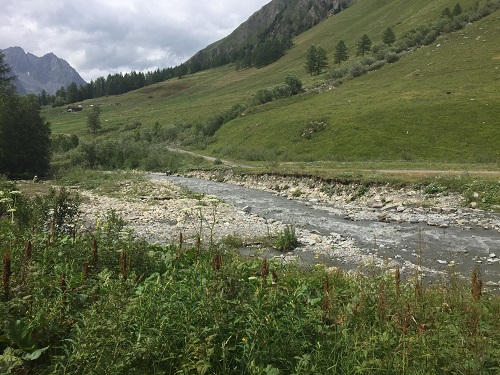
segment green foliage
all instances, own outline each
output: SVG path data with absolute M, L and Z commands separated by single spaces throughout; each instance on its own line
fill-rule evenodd
M 299 244 L 297 237 L 296 238 L 295 228 L 291 226 L 286 226 L 277 236 L 274 245 L 279 251 L 283 252 L 287 252 L 292 250 L 298 246 Z
M 352 195 L 351 200 L 352 201 L 354 201 L 359 198 L 366 194 L 367 191 L 368 193 L 369 188 L 367 185 L 363 184 L 361 185 L 360 185 L 355 193 L 355 194 Z
M 50 123 L 46 122 L 40 115 L 40 108 L 36 98 L 32 95 L 22 97 L 14 93 L 4 92 L 0 92 L 0 173 L 17 177 L 26 177 L 31 178 L 35 175 L 44 175 L 48 173 L 51 154 L 50 145 L 50 133 L 51 135 Z
M 464 184 L 460 189 L 464 195 L 467 203 L 473 202 L 477 203 L 479 207 L 486 208 L 490 208 L 495 205 L 497 206 L 497 210 L 500 205 L 500 182 L 490 182 L 478 180 L 474 180 L 469 183 Z
M 233 157 L 274 161 L 337 160 L 348 162 L 361 161 L 400 161 L 404 150 L 410 150 L 414 160 L 436 162 L 474 163 L 482 161 L 495 164 L 498 160 L 497 150 L 498 129 L 493 126 L 498 115 L 495 104 L 497 87 L 490 73 L 495 71 L 496 29 L 492 26 L 498 23 L 498 13 L 493 13 L 499 1 L 483 2 L 474 8 L 474 1 L 462 2 L 463 13 L 451 20 L 439 18 L 441 8 L 448 6 L 452 9 L 455 3 L 439 4 L 426 0 L 411 8 L 402 0 L 387 2 L 362 2 L 318 24 L 307 33 L 294 37 L 295 44 L 279 62 L 262 69 L 245 69 L 235 72 L 234 65 L 202 71 L 182 78 L 148 86 L 118 98 L 110 96 L 99 99 L 106 109 L 102 114 L 107 129 L 99 137 L 118 138 L 122 127 L 140 120 L 142 129 L 152 128 L 158 121 L 171 142 L 220 157 L 227 154 Z M 374 45 L 383 44 L 380 36 L 390 26 L 397 33 L 397 41 L 373 55 L 379 62 L 368 65 L 362 63 L 368 71 L 377 71 L 352 80 L 346 76 L 323 83 L 321 76 L 311 75 L 303 68 L 307 50 L 312 44 L 324 46 L 329 56 L 333 56 L 336 42 L 343 40 L 350 46 L 355 46 L 358 37 L 366 33 L 374 36 Z M 307 89 L 305 94 L 253 108 L 254 93 L 263 88 L 270 90 L 289 72 L 298 75 Z M 90 138 L 78 113 L 68 116 L 50 108 L 44 110 L 57 133 L 76 133 L 81 143 Z M 213 137 L 204 136 L 203 129 L 205 120 L 220 112 L 220 102 L 228 108 L 240 102 L 246 109 L 245 114 L 220 127 Z M 301 139 L 299 135 L 305 124 L 313 118 L 323 118 L 331 125 L 312 142 Z M 71 150 L 71 159 L 58 158 L 57 163 L 80 159 L 82 153 Z M 402 37 L 412 29 L 420 31 L 408 39 Z M 388 67 L 386 56 L 392 61 L 399 58 L 399 62 Z M 147 164 L 154 165 L 162 158 L 154 157 Z M 247 47 L 245 56 L 252 55 L 252 47 Z M 467 64 L 468 76 L 463 74 L 463 65 Z M 468 56 L 467 61 L 452 56 Z M 343 88 L 328 90 L 341 84 Z M 461 32 L 447 34 L 452 29 Z M 426 23 L 432 27 L 419 28 Z M 427 44 L 429 48 L 416 48 Z M 459 28 L 474 21 L 464 29 Z
M 101 123 L 100 118 L 101 110 L 100 106 L 93 106 L 91 111 L 87 115 L 87 125 L 90 130 L 93 134 L 97 134 L 98 130 L 102 129 L 101 128 Z
M 382 36 L 382 39 L 383 43 L 389 46 L 390 46 L 396 41 L 396 37 L 391 27 L 388 27 L 384 32 Z
M 438 182 L 433 182 L 424 187 L 424 191 L 426 194 L 433 195 L 445 192 L 446 191 L 446 187 L 442 185 Z
M 271 90 L 265 89 L 261 89 L 257 91 L 255 95 L 255 99 L 257 104 L 264 104 L 273 100 L 273 93 Z
M 315 45 L 311 45 L 307 51 L 305 68 L 311 75 L 315 74 L 317 75 L 321 73 L 328 65 L 328 60 L 326 52 L 324 48 L 320 47 L 316 47 Z
M 298 76 L 294 74 L 290 73 L 289 72 L 285 78 L 285 84 L 290 88 L 292 96 L 293 95 L 295 95 L 299 93 L 303 90 L 303 86 L 302 82 Z
M 77 147 L 79 143 L 79 137 L 75 134 L 69 134 L 71 135 L 63 134 L 58 134 L 53 136 L 51 140 L 51 147 L 53 152 L 66 152 Z
M 14 76 L 10 76 L 11 68 L 9 65 L 4 62 L 4 55 L 0 49 L 0 95 L 11 94 L 13 93 L 14 88 L 12 82 L 14 80 Z
M 342 40 L 337 43 L 337 44 L 335 48 L 334 57 L 334 63 L 339 65 L 344 61 L 348 60 L 347 47 L 344 41 Z
M 326 374 L 334 370 L 340 373 L 397 373 L 420 374 L 445 373 L 493 373 L 500 365 L 498 320 L 499 298 L 493 295 L 479 296 L 452 274 L 448 283 L 423 288 L 417 273 L 414 280 L 402 280 L 398 273 L 374 274 L 368 277 L 327 270 L 323 267 L 301 268 L 276 261 L 242 258 L 232 249 L 241 245 L 240 239 L 230 237 L 210 250 L 164 245 L 153 245 L 134 239 L 125 229 L 123 220 L 112 210 L 100 218 L 92 232 L 81 232 L 71 236 L 59 233 L 55 236 L 46 231 L 17 231 L 0 219 L 0 249 L 11 249 L 10 299 L 0 301 L 0 369 L 3 373 L 64 374 L 163 374 L 167 373 L 240 374 Z M 288 226 L 282 233 L 282 243 L 294 241 L 294 229 Z M 476 286 L 480 277 L 476 272 L 470 281 Z
M 270 64 L 276 61 L 283 56 L 289 45 L 284 41 L 277 39 L 269 39 L 271 40 L 266 40 L 258 44 L 255 49 L 254 56 L 254 62 L 255 66 L 259 68 Z
M 370 39 L 367 34 L 364 34 L 360 39 L 357 44 L 357 53 L 358 57 L 360 55 L 364 57 L 365 53 L 371 50 L 372 43 Z
M 462 14 L 462 9 L 459 3 L 457 3 L 454 7 L 452 13 L 452 15 L 453 17 L 458 16 L 461 14 Z

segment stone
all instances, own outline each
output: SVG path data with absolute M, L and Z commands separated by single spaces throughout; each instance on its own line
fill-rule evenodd
M 380 200 L 374 200 L 368 205 L 372 208 L 380 208 L 384 207 L 384 205 L 382 201 Z
M 489 281 L 485 283 L 486 286 L 491 287 L 495 287 L 500 286 L 500 284 L 498 283 L 496 283 L 492 281 Z
M 470 205 L 471 208 L 476 208 L 477 206 L 477 202 L 471 202 Z
M 492 258 L 496 258 L 497 257 L 495 253 L 490 253 L 488 257 L 491 259 Z
M 383 211 L 389 211 L 387 210 L 397 209 L 398 205 L 399 206 L 398 204 L 390 203 L 388 204 L 387 204 L 383 207 L 382 208 Z
M 449 263 L 448 262 L 444 260 L 437 260 L 437 263 L 445 265 Z
M 246 206 L 241 210 L 246 213 L 250 213 L 252 209 L 252 207 L 250 206 Z

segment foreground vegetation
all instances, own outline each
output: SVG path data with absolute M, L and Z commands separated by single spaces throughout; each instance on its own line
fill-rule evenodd
M 134 238 L 113 211 L 88 232 L 72 227 L 78 207 L 78 197 L 63 189 L 29 199 L 10 183 L 3 182 L 0 209 L 0 247 L 2 251 L 2 301 L 0 305 L 0 372 L 22 374 L 124 374 L 211 374 L 325 374 L 494 374 L 500 369 L 500 299 L 496 296 L 482 295 L 480 273 L 475 269 L 468 284 L 463 284 L 452 274 L 440 285 L 425 287 L 417 271 L 412 280 L 401 280 L 397 270 L 381 274 L 376 269 L 364 271 L 370 276 L 351 275 L 321 267 L 305 269 L 265 259 L 244 259 L 231 245 L 235 240 L 215 244 L 201 238 L 194 247 L 186 247 L 182 235 L 170 244 L 149 244 Z M 275 243 L 293 239 L 293 228 L 288 228 Z

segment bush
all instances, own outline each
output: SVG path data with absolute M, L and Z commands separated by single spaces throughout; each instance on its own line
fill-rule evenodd
M 367 56 L 361 60 L 361 64 L 368 67 L 377 62 L 377 59 L 375 57 Z
M 222 116 L 223 116 L 224 123 L 228 122 L 236 118 L 242 114 L 246 108 L 246 107 L 240 104 L 235 104 L 228 110 L 224 112 Z
M 264 104 L 273 100 L 273 92 L 268 89 L 261 89 L 259 90 L 258 90 L 255 96 L 256 103 L 259 104 Z
M 353 77 L 358 77 L 366 73 L 367 71 L 366 67 L 364 66 L 360 63 L 356 63 L 352 65 L 349 70 L 349 74 Z
M 392 63 L 397 62 L 400 58 L 398 54 L 394 52 L 388 52 L 385 58 L 388 63 Z
M 285 84 L 289 86 L 291 90 L 292 95 L 296 95 L 297 94 L 303 90 L 302 85 L 302 83 L 299 77 L 294 74 L 289 73 L 285 78 Z
M 79 143 L 79 139 L 77 135 L 73 134 L 68 135 L 64 134 L 58 134 L 51 139 L 51 147 L 54 152 L 66 152 L 72 149 L 77 147 Z
M 292 96 L 292 90 L 290 86 L 286 85 L 278 85 L 273 88 L 272 95 L 274 99 L 283 99 Z
M 349 67 L 347 66 L 342 66 L 333 70 L 328 74 L 328 78 L 336 80 L 337 79 L 341 79 L 347 76 L 349 72 Z
M 286 226 L 278 235 L 275 241 L 274 245 L 279 251 L 286 252 L 292 250 L 298 246 L 299 244 L 298 240 L 296 236 L 295 229 L 291 226 Z
M 385 60 L 380 60 L 369 66 L 368 69 L 369 71 L 373 71 L 379 69 L 385 65 L 386 64 Z

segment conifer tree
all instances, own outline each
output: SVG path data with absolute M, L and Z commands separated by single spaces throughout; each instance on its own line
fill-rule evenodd
M 357 49 L 357 55 L 360 55 L 364 57 L 364 54 L 370 50 L 372 42 L 371 41 L 367 34 L 364 34 L 360 39 L 358 42 Z
M 383 43 L 390 46 L 396 41 L 396 37 L 391 27 L 388 27 L 384 32 L 382 36 L 382 39 Z
M 348 60 L 347 47 L 344 41 L 342 39 L 336 46 L 334 54 L 334 63 L 339 65 L 344 61 Z

